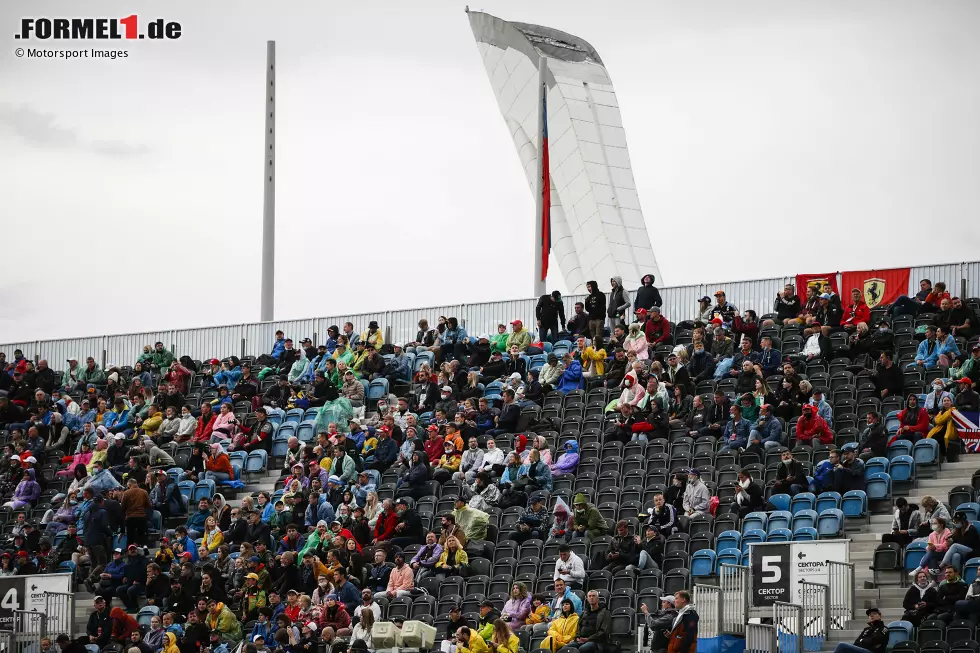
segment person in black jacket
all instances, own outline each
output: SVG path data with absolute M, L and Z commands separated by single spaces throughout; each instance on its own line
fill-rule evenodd
M 210 629 L 206 624 L 202 622 L 196 610 L 191 610 L 187 615 L 187 622 L 184 628 L 184 634 L 178 641 L 178 647 L 182 653 L 199 653 L 202 647 L 207 646 L 210 641 Z
M 111 627 L 110 611 L 104 597 L 98 595 L 94 600 L 94 605 L 95 609 L 89 616 L 86 628 L 90 643 L 98 645 L 100 649 L 106 645 L 110 641 Z
M 611 614 L 604 606 L 600 605 L 598 591 L 590 590 L 587 594 L 574 644 L 570 643 L 568 647 L 574 647 L 581 653 L 605 653 L 609 637 L 611 625 Z
M 940 568 L 951 566 L 957 570 L 962 570 L 964 562 L 973 556 L 975 552 L 980 551 L 980 535 L 969 519 L 966 513 L 962 511 L 956 511 L 953 516 L 954 527 L 952 534 L 952 542 L 949 546 L 940 564 Z
M 874 411 L 867 413 L 867 425 L 861 434 L 859 441 L 858 448 L 860 452 L 859 457 L 866 462 L 873 457 L 886 456 L 888 433 L 882 421 L 880 414 Z
M 937 588 L 937 596 L 933 614 L 928 618 L 942 620 L 948 624 L 952 621 L 955 611 L 956 603 L 965 599 L 968 588 L 967 584 L 961 579 L 955 567 L 947 566 L 944 572 L 944 579 Z
M 679 472 L 674 474 L 670 485 L 667 489 L 665 495 L 665 499 L 667 503 L 673 506 L 675 510 L 683 514 L 683 499 L 688 481 L 686 472 Z
M 721 436 L 725 425 L 729 421 L 730 415 L 731 402 L 721 389 L 715 391 L 712 405 L 707 408 L 706 424 L 700 428 L 696 434 L 692 433 L 692 437 L 696 437 L 711 436 L 717 438 Z
M 927 571 L 923 570 L 917 573 L 914 583 L 908 590 L 903 600 L 904 613 L 902 619 L 908 621 L 917 627 L 926 616 L 934 612 L 938 595 L 936 585 L 931 579 Z
M 875 368 L 871 376 L 872 380 L 875 384 L 876 390 L 878 394 L 882 399 L 892 395 L 902 397 L 904 389 L 904 382 L 902 370 L 893 361 L 893 355 L 891 351 L 882 351 L 879 357 L 879 363 Z
M 663 492 L 657 491 L 653 497 L 653 508 L 647 517 L 646 524 L 647 528 L 653 528 L 660 537 L 665 539 L 678 532 L 679 528 L 677 516 L 677 508 L 667 501 Z
M 637 290 L 636 289 L 633 310 L 644 309 L 648 311 L 654 306 L 660 307 L 664 304 L 659 291 L 654 285 L 655 276 L 651 274 L 646 274 L 641 279 L 641 285 Z
M 513 389 L 507 388 L 502 392 L 503 404 L 501 412 L 496 419 L 496 428 L 490 430 L 487 434 L 496 435 L 504 433 L 512 433 L 516 431 L 517 426 L 521 413 L 521 409 L 515 400 L 515 395 Z
M 574 312 L 570 320 L 565 324 L 566 330 L 572 338 L 576 338 L 580 336 L 588 337 L 590 335 L 589 328 L 589 317 L 585 310 L 585 306 L 583 302 L 576 302 L 574 305 Z
M 958 380 L 957 385 L 958 391 L 955 397 L 954 405 L 957 410 L 964 411 L 971 411 L 973 412 L 980 411 L 980 395 L 972 389 L 972 383 L 971 379 L 965 377 Z
M 560 292 L 556 290 L 549 294 L 541 295 L 535 309 L 535 314 L 539 331 L 539 338 L 542 342 L 547 341 L 553 343 L 557 341 L 559 329 L 566 321 L 564 306 Z
M 629 533 L 629 523 L 625 520 L 620 520 L 616 526 L 616 533 L 613 537 L 608 550 L 598 550 L 593 557 L 591 569 L 604 569 L 614 574 L 627 568 L 627 566 L 634 565 L 638 562 L 639 554 L 639 547 L 637 539 Z
M 888 642 L 888 634 L 880 612 L 877 608 L 871 607 L 866 612 L 869 618 L 868 624 L 856 638 L 854 644 L 841 643 L 834 649 L 834 653 L 884 653 Z
M 777 480 L 773 487 L 773 494 L 785 494 L 794 495 L 798 493 L 807 491 L 808 487 L 807 475 L 800 463 L 795 460 L 791 451 L 786 450 L 781 453 L 781 461 L 777 473 Z
M 588 320 L 589 330 L 594 348 L 597 350 L 602 347 L 606 314 L 606 298 L 604 293 L 602 293 L 596 281 L 587 281 L 586 288 L 589 294 L 586 298 L 584 304 L 585 310 L 588 314 Z
M 782 292 L 776 296 L 774 303 L 774 308 L 777 318 L 775 322 L 781 324 L 786 320 L 795 320 L 801 311 L 801 301 L 799 297 L 795 292 L 795 288 L 793 284 L 786 284 Z
M 403 497 L 396 501 L 395 506 L 398 522 L 395 527 L 395 535 L 390 541 L 390 545 L 405 548 L 412 545 L 424 543 L 425 539 L 423 524 L 417 512 L 411 508 L 409 500 Z
M 257 511 L 253 511 L 249 517 L 249 524 L 246 530 L 246 540 L 254 545 L 256 543 L 260 541 L 268 544 L 270 539 L 270 527 L 261 520 L 261 514 Z
M 754 482 L 749 471 L 743 469 L 738 472 L 737 480 L 738 488 L 733 505 L 732 503 L 731 512 L 739 514 L 740 518 L 743 518 L 751 512 L 764 511 L 766 503 L 763 490 L 758 483 Z

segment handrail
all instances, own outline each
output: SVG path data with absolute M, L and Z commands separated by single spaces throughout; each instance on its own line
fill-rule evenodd
M 830 608 L 828 598 L 830 589 L 828 584 L 818 583 L 800 580 L 802 598 L 804 646 L 805 650 L 819 650 L 827 638 L 830 619 Z
M 803 606 L 778 601 L 773 603 L 773 625 L 776 630 L 777 642 L 777 649 L 782 653 L 803 653 L 804 635 L 804 627 Z
M 831 630 L 845 630 L 848 621 L 854 618 L 854 614 L 856 598 L 855 573 L 855 567 L 854 563 L 834 561 L 826 561 L 830 580 L 828 597 L 829 617 L 828 625 Z

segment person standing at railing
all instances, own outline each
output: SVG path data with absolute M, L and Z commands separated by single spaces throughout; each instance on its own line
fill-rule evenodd
M 868 624 L 860 633 L 853 644 L 839 643 L 833 653 L 884 653 L 888 642 L 888 634 L 880 612 L 876 607 L 868 608 L 866 613 L 869 618 Z

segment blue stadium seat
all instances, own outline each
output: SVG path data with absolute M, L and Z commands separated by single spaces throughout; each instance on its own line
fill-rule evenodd
M 204 479 L 197 482 L 197 483 L 194 487 L 194 491 L 192 499 L 193 502 L 197 502 L 204 498 L 211 499 L 215 492 L 215 482 L 210 479 Z
M 872 474 L 879 473 L 888 473 L 889 463 L 888 458 L 882 457 L 873 457 L 866 461 L 865 466 L 865 475 L 866 479 L 871 477 Z
M 813 541 L 817 539 L 818 535 L 816 529 L 812 527 L 801 527 L 793 530 L 793 541 Z
M 794 515 L 791 524 L 791 528 L 794 532 L 801 527 L 805 527 L 816 528 L 817 514 L 814 510 L 802 510 Z
M 915 464 L 911 455 L 900 455 L 891 459 L 889 469 L 889 475 L 891 476 L 893 485 L 900 484 L 909 488 L 915 483 Z
M 244 467 L 245 474 L 263 474 L 267 469 L 268 463 L 267 461 L 268 455 L 265 450 L 259 449 L 248 453 Z
M 973 583 L 976 579 L 980 570 L 980 557 L 975 557 L 969 559 L 964 565 L 962 577 L 963 579 L 968 585 Z
M 886 646 L 886 650 L 891 650 L 899 643 L 912 640 L 914 627 L 911 622 L 900 620 L 887 623 L 888 641 Z
M 284 423 L 288 424 L 292 423 L 297 424 L 301 423 L 303 420 L 305 415 L 305 411 L 299 408 L 296 408 L 286 411 Z
M 814 509 L 818 514 L 827 509 L 839 509 L 841 504 L 841 496 L 839 493 L 830 491 L 821 493 L 816 500 Z
M 316 436 L 316 426 L 314 422 L 304 422 L 299 424 L 296 430 L 296 437 L 303 443 L 309 443 L 313 442 Z
M 790 529 L 793 515 L 787 510 L 776 510 L 769 513 L 769 518 L 767 530 L 770 534 L 777 529 Z
M 966 503 L 962 503 L 958 506 L 954 507 L 954 510 L 958 511 L 962 511 L 966 513 L 969 521 L 974 522 L 980 520 L 980 504 L 973 502 L 968 502 Z
M 370 382 L 367 392 L 367 401 L 377 401 L 386 397 L 389 393 L 389 384 L 387 378 L 378 378 Z
M 891 500 L 891 478 L 887 473 L 877 472 L 867 476 L 866 490 L 867 496 L 869 501 L 882 500 Z
M 267 419 L 275 428 L 281 425 L 283 420 L 281 415 L 277 413 L 270 413 L 267 415 Z
M 869 515 L 868 506 L 868 498 L 866 492 L 859 490 L 854 490 L 846 492 L 841 502 L 841 510 L 846 518 L 854 518 L 865 517 Z
M 745 516 L 742 522 L 741 531 L 744 535 L 750 530 L 760 530 L 765 532 L 767 525 L 768 518 L 766 512 L 752 512 Z
M 760 529 L 753 529 L 743 533 L 741 545 L 741 549 L 743 553 L 749 551 L 750 544 L 762 543 L 766 542 L 766 532 Z
M 161 610 L 158 606 L 152 605 L 147 605 L 141 608 L 140 608 L 137 614 L 137 621 L 140 626 L 145 626 L 150 627 L 152 616 L 160 616 Z
M 423 364 L 428 364 L 431 370 L 433 366 L 434 360 L 434 353 L 429 351 L 416 351 L 415 356 L 416 356 L 413 368 L 413 372 L 417 371 L 421 368 Z
M 828 509 L 819 515 L 817 521 L 817 530 L 819 538 L 835 538 L 839 536 L 843 533 L 843 529 L 844 517 L 842 511 L 835 509 Z
M 735 565 L 739 565 L 741 560 L 741 553 L 739 549 L 735 548 L 730 548 L 719 551 L 717 555 L 717 564 L 719 571 L 722 564 Z
M 284 423 L 279 426 L 276 436 L 284 440 L 288 440 L 291 437 L 295 437 L 298 424 L 294 423 Z
M 707 549 L 703 549 L 696 552 L 691 559 L 691 577 L 700 577 L 711 576 L 715 574 L 715 568 L 717 560 L 717 555 L 714 550 Z
M 927 545 L 925 541 L 914 541 L 906 545 L 904 557 L 904 571 L 907 573 L 919 567 L 922 559 L 927 551 L 926 547 Z
M 814 494 L 807 492 L 803 492 L 792 497 L 790 509 L 794 516 L 799 512 L 803 510 L 814 510 L 815 497 Z
M 909 456 L 912 454 L 913 444 L 910 440 L 905 439 L 901 439 L 895 441 L 889 445 L 886 454 L 890 461 L 899 456 Z
M 318 408 L 309 408 L 304 412 L 304 417 L 302 421 L 307 422 L 311 422 L 309 421 L 315 422 L 318 414 L 319 410 Z
M 280 429 L 273 437 L 271 452 L 272 456 L 276 458 L 283 458 L 287 455 L 288 449 L 288 436 L 282 435 Z
M 178 483 L 178 489 L 185 499 L 187 503 L 191 503 L 194 492 L 195 486 L 194 481 L 185 480 Z
M 741 535 L 738 531 L 732 530 L 722 532 L 717 538 L 715 546 L 715 551 L 720 553 L 727 549 L 734 549 L 739 550 L 741 545 Z
M 913 456 L 916 466 L 932 466 L 937 464 L 939 457 L 939 452 L 938 443 L 933 439 L 923 439 L 916 442 L 913 447 Z
M 890 411 L 885 418 L 885 426 L 890 436 L 896 434 L 900 426 L 899 415 L 900 411 Z
M 781 511 L 790 511 L 791 497 L 787 494 L 775 494 L 770 497 L 769 502 L 772 506 L 774 510 Z
M 793 540 L 793 533 L 787 528 L 778 528 L 776 529 L 770 529 L 766 541 L 770 543 L 775 542 L 787 542 Z
M 247 452 L 243 451 L 233 451 L 228 453 L 229 458 L 233 466 L 237 463 L 240 468 L 244 467 L 247 456 Z

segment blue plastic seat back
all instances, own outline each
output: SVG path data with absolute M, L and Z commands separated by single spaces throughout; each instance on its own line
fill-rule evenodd
M 749 551 L 750 545 L 766 542 L 766 532 L 760 529 L 754 529 L 744 533 L 742 538 L 741 549 L 742 553 Z
M 781 511 L 790 511 L 791 497 L 787 494 L 775 494 L 770 497 L 769 502 L 772 506 L 774 510 Z
M 819 537 L 834 537 L 840 534 L 843 529 L 843 513 L 839 510 L 831 509 L 825 511 L 818 516 L 817 523 L 817 529 Z
M 816 529 L 812 527 L 801 527 L 793 530 L 793 541 L 813 541 L 817 539 L 818 535 Z
M 924 439 L 916 442 L 913 447 L 913 457 L 916 465 L 932 465 L 936 464 L 939 454 L 938 443 L 933 439 Z
M 272 442 L 271 452 L 273 457 L 282 458 L 286 456 L 288 452 L 288 439 L 277 439 Z
M 815 501 L 815 497 L 814 494 L 807 492 L 803 492 L 792 497 L 791 502 L 791 511 L 794 515 L 803 510 L 813 510 Z
M 777 528 L 769 531 L 766 541 L 770 543 L 775 542 L 790 542 L 793 538 L 793 533 L 787 528 Z
M 389 384 L 387 379 L 382 377 L 374 380 L 370 382 L 367 392 L 367 399 L 371 401 L 377 401 L 387 396 L 389 392 Z
M 280 425 L 276 434 L 277 439 L 287 440 L 291 437 L 295 437 L 296 433 L 297 423 L 284 423 Z
M 268 455 L 266 451 L 259 449 L 248 453 L 245 464 L 245 471 L 249 473 L 258 473 L 266 471 L 267 467 L 267 459 Z
M 886 473 L 879 472 L 871 475 L 867 478 L 866 487 L 866 492 L 869 500 L 881 500 L 890 498 L 891 494 L 891 477 Z
M 186 480 L 178 483 L 178 489 L 188 503 L 191 502 L 194 493 L 195 485 L 194 481 Z
M 743 520 L 741 530 L 743 535 L 751 530 L 760 530 L 765 531 L 768 519 L 767 514 L 763 512 L 753 512 L 746 515 Z
M 925 541 L 913 541 L 905 547 L 904 564 L 905 571 L 909 572 L 919 567 L 922 559 L 927 550 Z
M 910 440 L 904 439 L 894 441 L 890 446 L 889 444 L 886 454 L 889 459 L 893 461 L 897 456 L 909 456 L 912 454 L 913 444 Z
M 966 503 L 962 503 L 954 509 L 957 511 L 962 511 L 966 513 L 969 521 L 974 522 L 980 520 L 980 504 L 973 502 L 968 502 Z
M 890 461 L 885 457 L 873 457 L 866 461 L 865 466 L 865 472 L 866 478 L 873 473 L 883 472 L 887 473 L 888 471 Z
M 302 443 L 310 443 L 315 439 L 316 431 L 315 423 L 307 422 L 299 424 L 299 425 L 296 431 L 296 436 Z
M 770 513 L 767 530 L 770 533 L 777 529 L 790 529 L 793 517 L 792 513 L 787 510 L 778 510 Z
M 978 575 L 978 570 L 980 570 L 980 557 L 974 557 L 976 558 L 971 558 L 964 564 L 963 575 L 964 582 L 971 585 Z
M 739 565 L 741 558 L 741 551 L 736 548 L 730 548 L 719 551 L 717 555 L 717 565 L 720 572 L 721 565 L 725 564 L 732 565 Z
M 817 497 L 814 508 L 818 514 L 827 509 L 837 509 L 840 507 L 841 499 L 841 495 L 836 492 L 823 492 Z
M 692 556 L 691 563 L 691 576 L 712 576 L 715 572 L 715 567 L 717 558 L 717 554 L 712 550 L 708 549 L 703 549 L 698 551 Z
M 740 549 L 741 543 L 741 535 L 738 531 L 732 530 L 721 532 L 716 541 L 715 550 L 720 553 L 728 549 Z
M 303 421 L 305 414 L 305 410 L 298 408 L 288 410 L 286 413 L 284 422 L 288 424 L 291 423 L 299 424 Z
M 859 489 L 846 492 L 841 502 L 841 510 L 845 517 L 864 517 L 868 511 L 868 501 L 867 494 Z
M 914 470 L 915 464 L 911 455 L 901 455 L 892 459 L 889 469 L 889 474 L 892 478 L 892 482 L 910 482 L 914 480 Z
M 791 523 L 791 527 L 794 532 L 801 527 L 805 527 L 816 528 L 817 514 L 814 510 L 804 510 L 795 514 Z
M 194 488 L 193 502 L 197 502 L 206 497 L 209 501 L 215 492 L 215 482 L 210 479 L 204 479 L 199 481 L 198 481 Z

